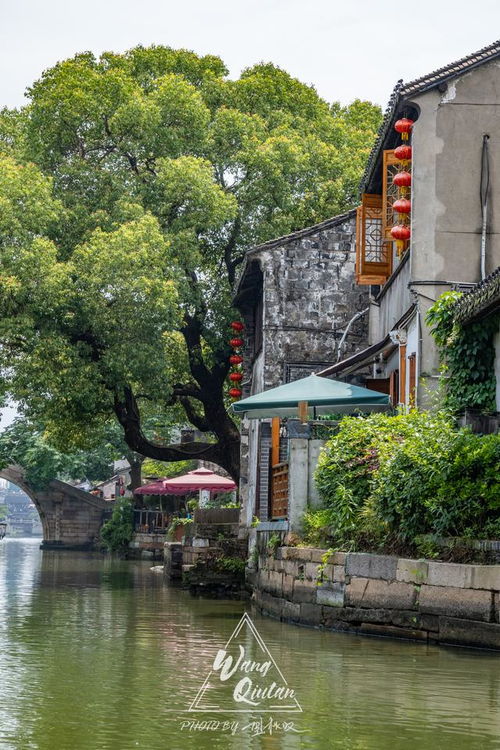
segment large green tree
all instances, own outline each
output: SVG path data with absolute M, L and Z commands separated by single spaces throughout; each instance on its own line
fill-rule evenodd
M 125 54 L 81 54 L 48 69 L 29 91 L 29 106 L 20 113 L 4 112 L 0 120 L 0 362 L 4 388 L 33 420 L 42 420 L 55 440 L 76 443 L 114 412 L 131 449 L 151 458 L 166 461 L 197 457 L 213 461 L 237 477 L 239 469 L 239 430 L 228 411 L 224 385 L 228 370 L 228 324 L 232 317 L 231 291 L 245 252 L 251 245 L 324 219 L 353 205 L 359 176 L 379 122 L 379 109 L 359 100 L 348 107 L 329 106 L 316 92 L 273 65 L 259 64 L 243 72 L 239 80 L 230 80 L 221 59 L 162 47 L 136 48 Z M 143 413 L 172 422 L 172 409 L 208 436 L 205 442 L 170 445 L 143 427 Z

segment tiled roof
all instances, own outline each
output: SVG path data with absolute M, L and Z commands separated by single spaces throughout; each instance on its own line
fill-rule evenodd
M 407 96 L 418 92 L 419 93 L 461 73 L 466 72 L 486 62 L 488 62 L 500 55 L 500 39 L 496 41 L 480 50 L 438 69 L 427 75 L 416 79 L 404 85 L 401 92 L 402 96 Z
M 454 307 L 454 319 L 461 323 L 468 323 L 482 318 L 494 311 L 500 308 L 500 266 L 481 282 L 476 287 L 459 298 Z
M 354 217 L 357 209 L 352 209 L 342 214 L 338 215 L 319 223 L 280 237 L 272 239 L 251 248 L 247 252 L 247 254 L 252 254 L 259 251 L 270 249 L 284 245 L 291 241 L 317 233 L 338 225 Z
M 500 56 L 500 39 L 491 44 L 467 56 L 434 71 L 424 76 L 404 84 L 402 80 L 398 81 L 390 97 L 378 135 L 368 160 L 366 168 L 361 181 L 361 192 L 365 191 L 367 183 L 370 178 L 376 163 L 379 150 L 385 140 L 386 136 L 399 105 L 403 100 L 439 85 L 456 76 L 475 68 Z

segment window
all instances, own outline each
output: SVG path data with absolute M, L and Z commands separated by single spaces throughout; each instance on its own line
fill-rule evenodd
M 383 241 L 383 204 L 381 195 L 371 194 L 363 194 L 361 206 L 357 208 L 356 223 L 356 282 L 361 285 L 370 285 L 383 284 L 390 274 L 390 261 L 388 244 Z
M 393 247 L 393 240 L 391 234 L 391 229 L 397 221 L 392 208 L 393 203 L 399 198 L 398 188 L 393 183 L 393 179 L 396 174 L 403 170 L 401 164 L 394 155 L 394 150 L 385 150 L 383 153 L 383 192 L 382 196 L 383 216 L 382 232 L 384 242 L 387 243 L 387 254 L 391 261 L 391 267 L 390 272 L 392 272 L 392 261 L 394 252 Z M 410 192 L 412 188 L 407 188 L 407 198 L 411 199 Z M 404 171 L 411 171 L 409 163 L 404 167 Z M 409 243 L 406 241 L 403 253 L 408 249 Z

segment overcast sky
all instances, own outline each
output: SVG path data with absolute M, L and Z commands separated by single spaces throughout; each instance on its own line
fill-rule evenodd
M 500 1 L 496 0 L 352 0 L 184 0 L 7 0 L 0 0 L 0 59 L 1 103 L 10 106 L 21 106 L 25 88 L 54 63 L 83 50 L 120 52 L 138 44 L 161 44 L 221 55 L 235 78 L 243 68 L 263 60 L 278 64 L 303 81 L 314 84 L 321 95 L 329 101 L 338 100 L 346 104 L 356 97 L 372 100 L 384 106 L 397 79 L 410 80 L 487 45 L 500 35 Z
M 200 54 L 212 53 L 222 57 L 234 78 L 244 68 L 260 61 L 271 61 L 305 82 L 313 84 L 326 100 L 347 103 L 356 98 L 369 99 L 384 106 L 397 79 L 411 80 L 489 44 L 500 36 L 500 0 L 350 0 L 179 0 L 4 0 L 0 0 L 0 105 L 19 106 L 24 102 L 24 91 L 47 67 L 78 52 L 90 50 L 97 54 L 106 50 L 120 52 L 136 45 L 160 44 L 191 49 Z M 2 421 L 2 427 L 13 418 L 9 409 Z

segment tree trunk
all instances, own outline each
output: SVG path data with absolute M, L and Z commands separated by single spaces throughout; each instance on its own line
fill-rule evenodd
M 127 455 L 127 459 L 130 465 L 130 482 L 128 487 L 132 492 L 136 489 L 141 486 L 142 482 L 142 464 L 144 460 L 144 456 L 141 456 L 136 453 L 131 453 Z
M 212 403 L 205 406 L 206 417 L 210 422 L 211 428 L 218 440 L 212 443 L 195 442 L 167 445 L 161 445 L 148 440 L 142 432 L 140 413 L 137 402 L 130 387 L 126 387 L 121 395 L 115 397 L 115 413 L 124 430 L 124 438 L 130 449 L 146 457 L 166 462 L 190 459 L 208 461 L 216 464 L 226 470 L 235 481 L 239 482 L 240 462 L 240 437 L 238 428 L 226 412 L 221 399 L 217 399 L 217 394 L 212 394 Z

